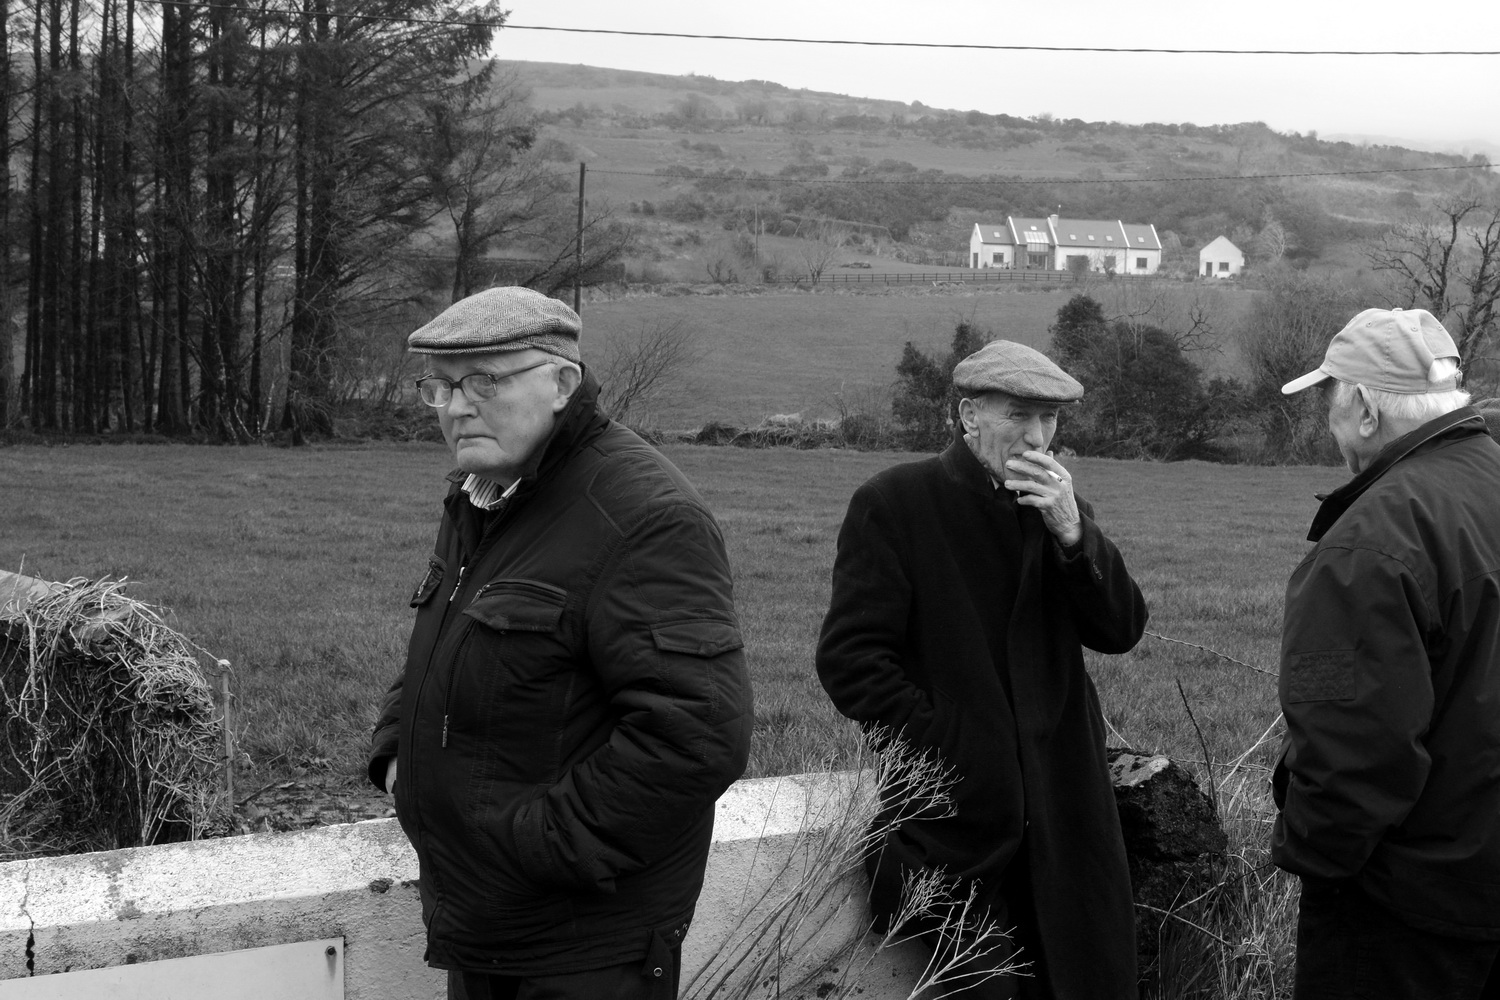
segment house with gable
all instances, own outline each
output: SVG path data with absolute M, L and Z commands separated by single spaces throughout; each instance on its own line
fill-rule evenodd
M 1245 257 L 1242 251 L 1224 235 L 1220 235 L 1203 247 L 1199 252 L 1199 265 L 1198 272 L 1202 277 L 1229 278 L 1238 276 L 1245 266 Z
M 1053 215 L 1043 218 L 1007 217 L 1003 223 L 975 223 L 970 242 L 970 267 L 974 269 L 997 268 L 1008 269 L 1067 270 L 1077 258 L 1086 261 L 1089 270 L 1126 275 L 1145 275 L 1157 273 L 1161 265 L 1162 246 L 1153 224 L 1126 223 L 1122 221 L 1070 219 Z

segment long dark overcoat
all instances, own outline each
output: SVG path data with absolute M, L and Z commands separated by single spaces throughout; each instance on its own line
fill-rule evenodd
M 838 538 L 832 597 L 816 656 L 820 679 L 840 711 L 854 720 L 895 730 L 916 747 L 933 749 L 956 772 L 955 817 L 905 822 L 886 842 L 880 865 L 943 867 L 948 874 L 980 881 L 982 896 L 1002 891 L 1012 859 L 1025 857 L 1041 956 L 1051 994 L 1069 1000 L 1108 1000 L 1136 996 L 1134 913 L 1127 866 L 1105 753 L 1105 732 L 1095 687 L 1084 669 L 1081 646 L 1109 653 L 1127 652 L 1142 636 L 1148 610 L 1117 549 L 1100 531 L 1082 500 L 1083 539 L 1066 552 L 1046 529 L 1039 513 L 994 487 L 968 447 L 959 438 L 938 457 L 890 468 L 858 488 Z

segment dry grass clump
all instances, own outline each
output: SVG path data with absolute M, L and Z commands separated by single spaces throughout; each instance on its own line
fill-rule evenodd
M 683 986 L 682 995 L 690 1000 L 749 1000 L 756 997 L 816 997 L 846 1000 L 866 992 L 871 967 L 879 955 L 934 930 L 937 942 L 916 976 L 908 996 L 973 986 L 993 976 L 1024 973 L 1024 961 L 992 964 L 984 959 L 1009 949 L 1008 932 L 976 906 L 974 889 L 963 895 L 941 869 L 909 874 L 903 887 L 901 908 L 884 930 L 872 929 L 856 901 L 864 886 L 864 859 L 883 843 L 887 834 L 906 819 L 951 816 L 952 773 L 898 739 L 862 739 L 853 769 L 833 773 L 834 793 L 811 797 L 794 846 L 768 886 L 752 901 L 714 957 Z
M 0 618 L 0 857 L 79 852 L 196 839 L 224 802 L 219 780 L 223 763 L 222 720 L 191 644 L 146 605 L 124 596 L 124 581 L 74 579 Z

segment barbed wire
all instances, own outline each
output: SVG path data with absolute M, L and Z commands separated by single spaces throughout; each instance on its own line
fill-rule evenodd
M 1195 648 L 1262 674 L 1278 678 L 1278 672 L 1259 667 L 1223 653 L 1204 645 L 1163 635 L 1146 629 L 1144 634 L 1162 641 L 1179 644 Z

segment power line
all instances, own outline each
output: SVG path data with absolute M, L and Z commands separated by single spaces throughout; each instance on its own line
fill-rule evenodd
M 874 179 L 806 178 L 756 175 L 698 174 L 682 174 L 590 168 L 590 174 L 649 177 L 661 180 L 714 181 L 729 183 L 766 183 L 867 186 L 912 185 L 941 186 L 1008 185 L 1034 186 L 1068 184 L 1098 184 L 1224 182 L 1320 177 L 1410 173 L 1436 171 L 1490 169 L 1489 163 L 1459 165 L 1328 171 L 1314 171 L 1272 174 L 1226 175 L 1188 175 L 1169 177 L 1012 179 L 1004 178 L 962 179 L 948 178 Z
M 803 38 L 786 36 L 760 36 L 643 31 L 616 29 L 510 24 L 504 25 L 508 29 L 675 39 L 879 47 L 1008 51 L 1116 53 L 1134 54 L 1345 56 L 1500 56 L 1500 50 L 1325 50 L 1128 47 L 1000 44 Z
M 1000 44 L 961 42 L 878 41 L 874 40 L 711 34 L 506 23 L 503 19 L 418 17 L 389 14 L 368 14 L 350 10 L 307 11 L 286 7 L 237 5 L 206 0 L 187 0 L 176 5 L 201 10 L 220 10 L 243 14 L 270 14 L 297 17 L 314 14 L 384 23 L 465 27 L 653 38 L 791 44 L 1020 52 L 1204 55 L 1372 56 L 1497 56 L 1500 50 L 1407 50 L 1257 49 L 1191 48 Z M 164 6 L 176 0 L 137 0 L 155 6 Z

